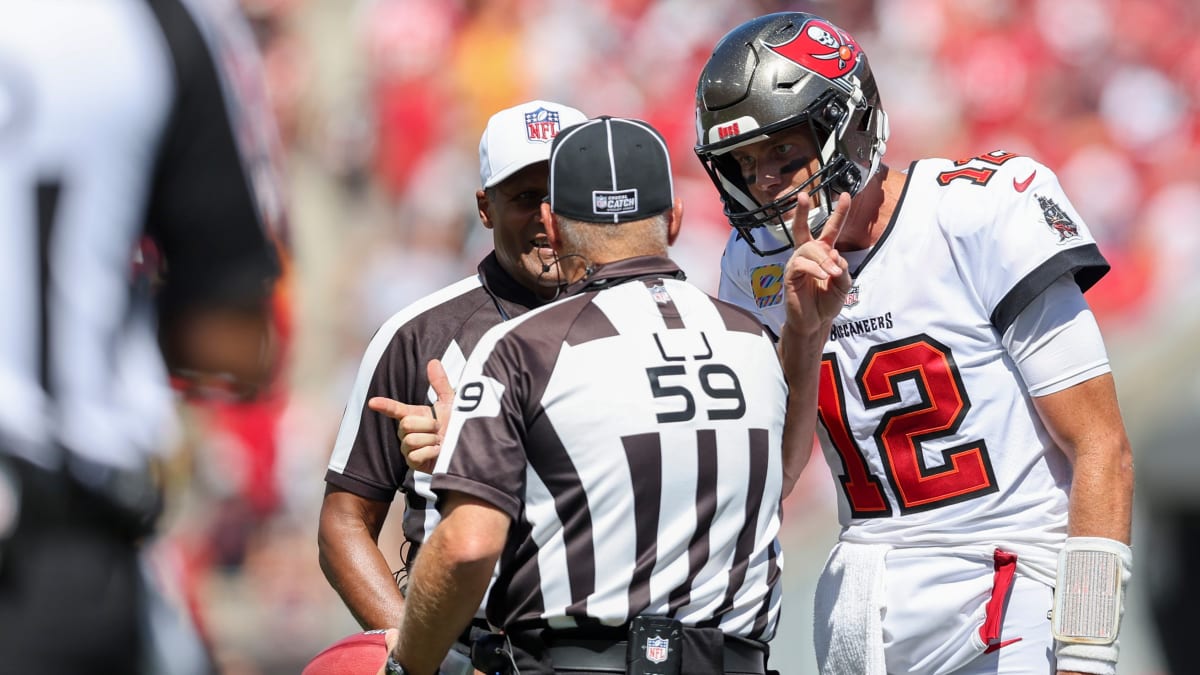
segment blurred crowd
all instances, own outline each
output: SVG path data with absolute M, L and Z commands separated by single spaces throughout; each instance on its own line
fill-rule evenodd
M 318 570 L 315 535 L 326 461 L 359 358 L 372 333 L 391 314 L 431 290 L 470 274 L 491 244 L 475 213 L 479 135 L 491 112 L 534 97 L 562 101 L 586 112 L 643 118 L 662 131 L 671 147 L 677 190 L 685 202 L 685 229 L 673 254 L 692 279 L 714 293 L 727 227 L 712 186 L 694 155 L 693 98 L 697 72 L 725 30 L 756 14 L 797 9 L 822 14 L 858 38 L 872 64 L 893 129 L 885 162 L 898 169 L 923 156 L 967 157 L 999 148 L 1032 156 L 1055 169 L 1078 210 L 1084 215 L 1114 269 L 1088 296 L 1106 333 L 1150 335 L 1153 318 L 1200 287 L 1200 227 L 1200 78 L 1200 6 L 1191 0 L 841 0 L 837 2 L 674 0 L 241 0 L 262 47 L 270 97 L 288 155 L 291 252 L 276 299 L 287 364 L 266 396 L 251 406 L 209 401 L 188 404 L 166 533 L 153 551 L 163 575 L 181 581 L 178 602 L 189 608 L 227 674 L 293 673 L 321 647 L 355 627 Z M 817 467 L 787 505 L 793 528 L 835 519 L 825 467 Z M 399 559 L 398 533 L 385 533 L 384 548 Z

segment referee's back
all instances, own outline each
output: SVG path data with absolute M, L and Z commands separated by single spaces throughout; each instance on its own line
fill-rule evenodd
M 435 490 L 455 490 L 487 498 L 515 519 L 489 602 L 489 620 L 511 631 L 623 624 L 636 615 L 672 616 L 688 626 L 718 628 L 725 634 L 767 641 L 773 636 L 779 610 L 781 557 L 777 540 L 781 491 L 781 438 L 787 392 L 771 339 L 749 314 L 712 298 L 682 279 L 670 260 L 650 256 L 608 264 L 588 282 L 590 290 L 497 327 L 478 345 L 458 390 L 459 399 L 433 482 Z

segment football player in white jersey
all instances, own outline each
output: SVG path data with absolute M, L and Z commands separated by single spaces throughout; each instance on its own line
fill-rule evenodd
M 722 262 L 720 297 L 754 312 L 776 334 L 790 387 L 787 474 L 793 479 L 808 460 L 815 432 L 838 488 L 841 534 L 817 586 L 814 644 L 822 673 L 1114 673 L 1124 589 L 1131 567 L 1132 460 L 1103 341 L 1083 293 L 1109 269 L 1091 234 L 1048 167 L 1000 150 L 958 160 L 924 159 L 899 172 L 881 163 L 889 128 L 865 54 L 853 38 L 823 18 L 799 12 L 762 16 L 736 27 L 717 44 L 700 77 L 697 92 L 697 152 L 723 199 L 732 230 Z

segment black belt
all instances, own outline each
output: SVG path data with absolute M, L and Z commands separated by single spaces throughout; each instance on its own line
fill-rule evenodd
M 555 670 L 574 670 L 619 673 L 626 673 L 626 656 L 628 645 L 626 640 L 600 640 L 567 638 L 554 640 L 547 650 L 552 659 Z M 724 659 L 723 670 L 727 673 L 734 673 L 754 675 L 765 675 L 765 652 L 760 648 L 749 643 L 730 640 L 723 646 Z M 684 662 L 685 672 L 688 665 Z
M 486 619 L 480 618 L 473 618 L 472 620 L 458 637 L 456 644 L 465 647 L 465 653 L 469 654 L 471 645 L 480 634 L 491 633 L 491 628 Z

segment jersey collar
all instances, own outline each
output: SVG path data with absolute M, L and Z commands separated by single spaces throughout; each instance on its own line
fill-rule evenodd
M 545 302 L 534 293 L 520 284 L 507 272 L 501 266 L 493 250 L 482 260 L 477 267 L 478 276 L 484 289 L 493 299 L 501 310 L 502 314 L 518 315 L 526 309 L 530 309 L 540 306 Z M 511 305 L 519 311 L 508 312 L 504 309 L 503 305 Z
M 649 278 L 672 278 L 683 280 L 687 277 L 674 261 L 662 256 L 638 256 L 608 263 L 596 265 L 584 278 L 568 286 L 566 295 L 598 290 L 634 280 Z

